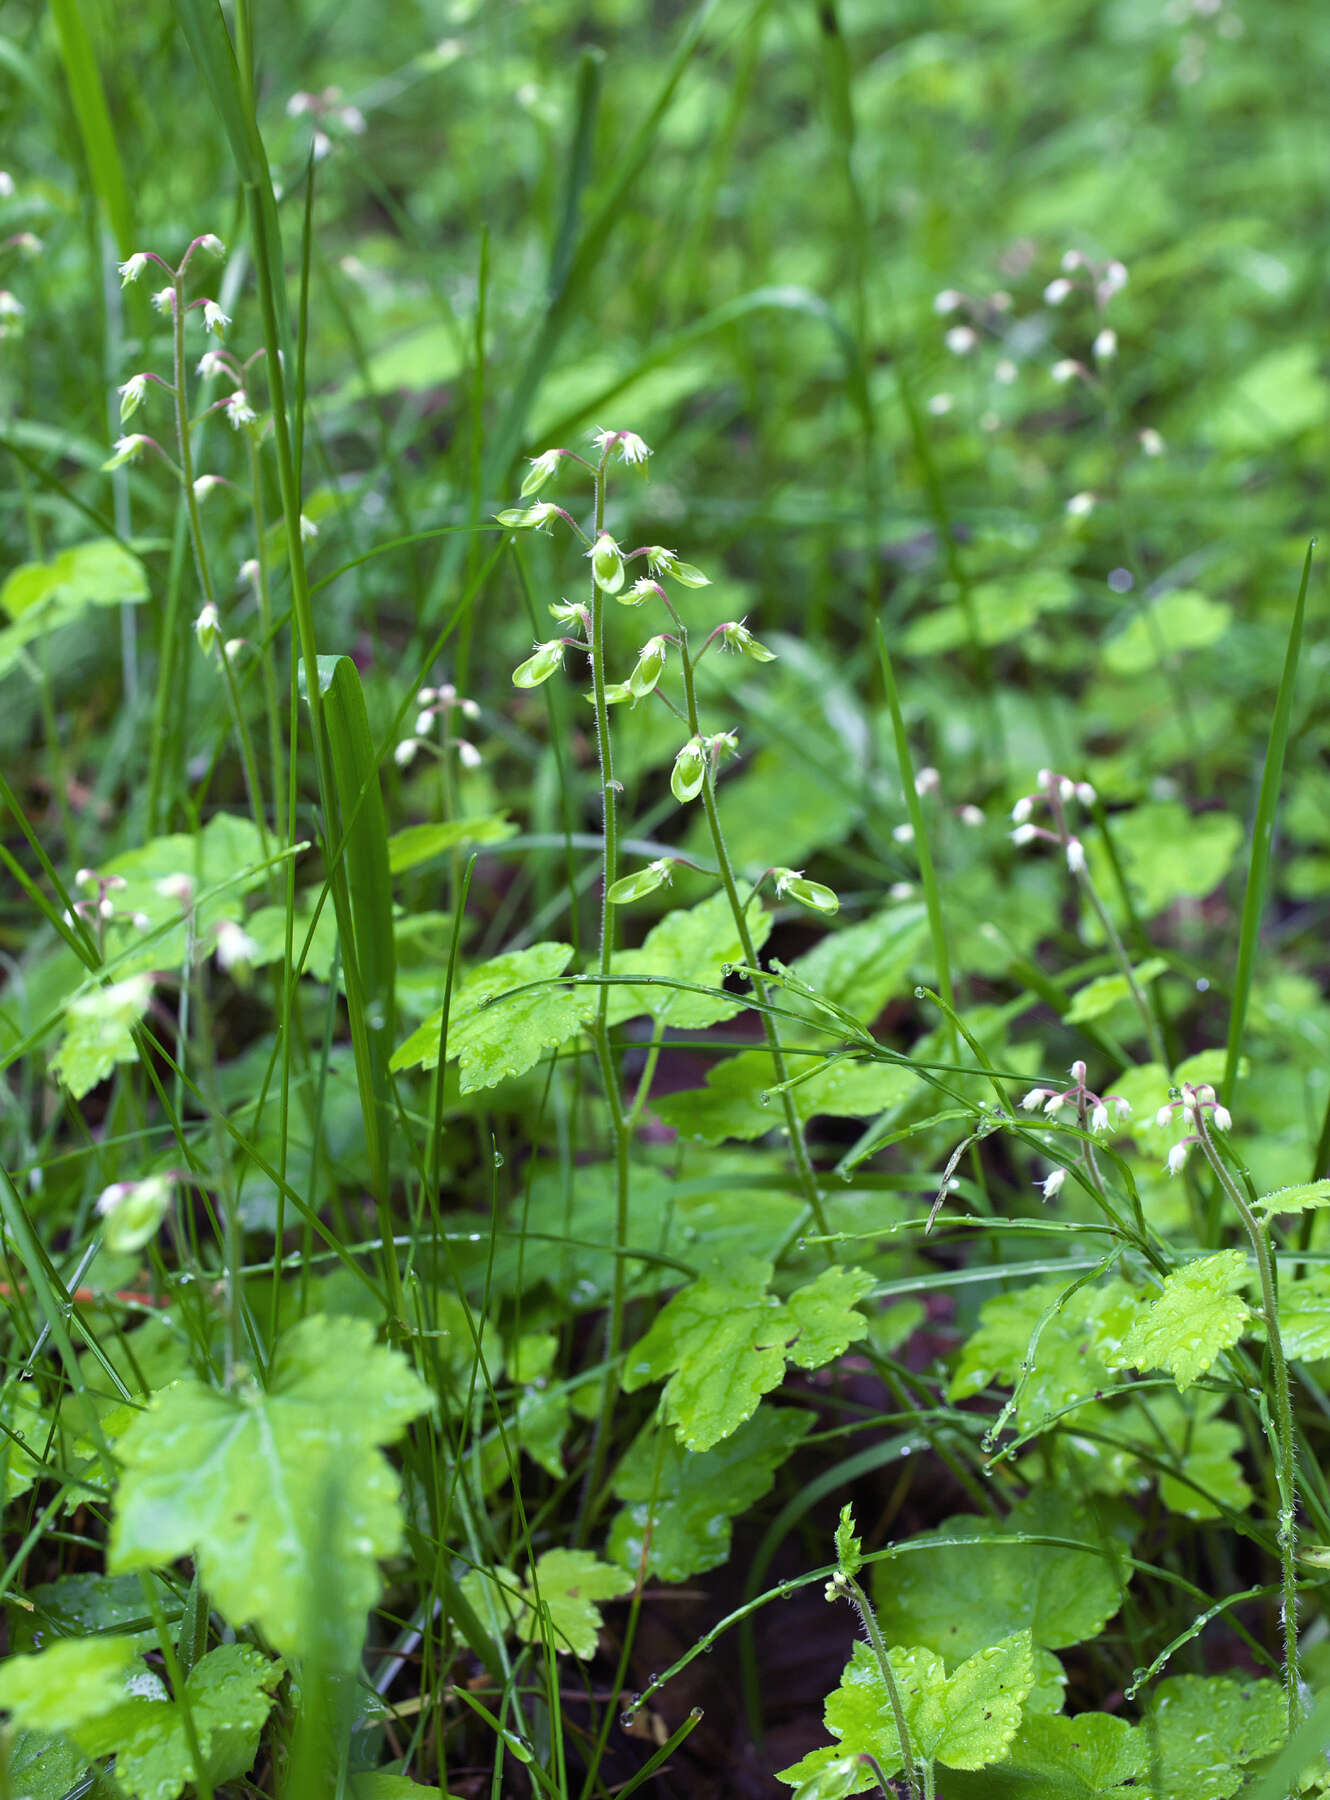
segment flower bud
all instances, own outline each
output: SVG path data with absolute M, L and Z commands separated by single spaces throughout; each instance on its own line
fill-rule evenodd
M 231 322 L 230 316 L 213 300 L 205 300 L 203 308 L 205 329 L 221 336 L 226 328 Z
M 530 469 L 521 486 L 520 495 L 523 499 L 539 491 L 557 471 L 562 452 L 557 449 L 551 449 L 530 460 Z
M 136 460 L 151 440 L 141 432 L 117 438 L 113 447 L 113 455 L 101 465 L 102 472 L 110 472 L 128 462 Z
M 536 502 L 529 507 L 506 509 L 494 515 L 498 522 L 509 529 L 545 529 L 552 525 L 554 520 L 562 515 L 559 508 L 550 502 Z
M 681 561 L 674 552 L 661 546 L 650 546 L 647 551 L 648 567 L 653 575 L 664 575 L 688 587 L 699 588 L 710 584 L 710 579 L 694 566 Z
M 220 638 L 220 620 L 218 610 L 214 603 L 207 602 L 195 620 L 194 628 L 199 647 L 206 654 L 210 654 L 218 645 Z
M 204 474 L 195 478 L 193 484 L 193 491 L 196 499 L 201 505 L 216 488 L 225 484 L 224 478 L 214 474 Z
M 801 872 L 785 868 L 778 868 L 771 871 L 775 878 L 775 890 L 777 897 L 787 896 L 807 908 L 828 915 L 834 914 L 839 910 L 840 902 L 834 891 L 822 884 L 805 879 Z
M 95 1208 L 104 1220 L 103 1238 L 106 1248 L 114 1254 L 127 1254 L 141 1249 L 157 1232 L 169 1208 L 173 1191 L 173 1179 L 168 1174 L 148 1176 L 140 1181 L 115 1183 L 103 1190 Z
M 1109 1112 L 1107 1106 L 1101 1102 L 1092 1108 L 1090 1127 L 1093 1132 L 1103 1132 L 1108 1130 L 1110 1122 Z
M 669 883 L 672 876 L 672 865 L 668 859 L 658 859 L 648 864 L 646 868 L 616 881 L 607 891 L 606 898 L 610 904 L 618 905 L 627 903 L 645 895 Z
M 1155 1123 L 1158 1128 L 1166 1129 L 1172 1125 L 1174 1108 L 1172 1103 L 1167 1103 L 1158 1109 L 1156 1116 Z
M 1023 1110 L 1030 1112 L 1038 1110 L 1042 1107 L 1049 1093 L 1045 1088 L 1036 1087 L 1028 1091 L 1021 1099 L 1020 1105 Z
M 1018 825 L 1023 824 L 1030 820 L 1033 810 L 1033 797 L 1025 796 L 1017 800 L 1011 811 L 1011 820 Z
M 978 333 L 969 325 L 958 325 L 949 329 L 944 336 L 945 346 L 954 354 L 962 356 L 967 355 L 974 350 L 978 343 Z
M 215 233 L 208 233 L 201 236 L 197 241 L 196 247 L 200 250 L 219 259 L 226 255 L 226 250 L 223 241 Z
M 120 419 L 122 424 L 137 410 L 144 400 L 148 384 L 148 377 L 146 373 L 140 373 L 133 376 L 118 389 L 120 396 Z
M 393 751 L 394 762 L 400 768 L 405 768 L 413 761 L 422 745 L 417 737 L 408 737 L 398 742 Z
M 1182 1142 L 1175 1145 L 1170 1149 L 1167 1160 L 1167 1170 L 1170 1175 L 1178 1174 L 1186 1164 L 1190 1143 Z
M 720 633 L 723 648 L 737 650 L 740 654 L 761 662 L 768 662 L 777 659 L 776 654 L 759 642 L 742 622 L 730 622 L 721 626 Z
M 1052 306 L 1059 306 L 1067 299 L 1073 290 L 1073 284 L 1064 277 L 1058 277 L 1048 283 L 1043 291 L 1043 297 L 1046 303 Z
M 174 901 L 184 908 L 188 908 L 192 903 L 195 890 L 194 878 L 188 874 L 181 872 L 165 876 L 154 883 L 154 889 L 163 898 Z
M 226 416 L 233 429 L 237 429 L 256 420 L 257 415 L 249 400 L 247 393 L 243 388 L 237 388 L 226 400 L 223 405 Z
M 649 577 L 639 577 L 626 589 L 616 596 L 621 605 L 636 607 L 641 605 L 653 598 L 667 599 L 665 592 L 659 583 Z
M 592 563 L 593 576 L 596 586 L 606 593 L 615 595 L 622 588 L 625 578 L 625 569 L 621 551 L 617 543 L 609 533 L 601 532 L 588 555 Z
M 1009 834 L 1011 842 L 1018 847 L 1022 847 L 1035 840 L 1038 834 L 1038 828 L 1028 822 L 1021 822 Z
M 1118 342 L 1116 332 L 1107 327 L 1102 329 L 1093 340 L 1092 353 L 1096 361 L 1101 363 L 1112 360 L 1117 354 Z
M 173 313 L 176 296 L 174 286 L 168 285 L 156 291 L 151 298 L 151 304 L 158 313 L 164 315 Z
M 216 940 L 216 956 L 219 967 L 235 975 L 242 982 L 248 977 L 255 957 L 260 954 L 260 946 L 236 921 L 223 920 L 217 925 Z
M 514 671 L 511 678 L 514 686 L 521 688 L 533 688 L 545 682 L 561 667 L 565 645 L 560 638 L 536 645 L 535 653 Z
M 627 686 L 635 697 L 644 697 L 654 690 L 666 665 L 670 639 L 659 635 L 650 639 L 640 649 L 637 663 L 628 678 Z
M 681 804 L 693 800 L 702 789 L 707 771 L 707 757 L 700 738 L 693 738 L 679 750 L 673 764 L 670 781 L 672 793 Z
M 1216 1104 L 1213 1109 L 1211 1117 L 1211 1122 L 1214 1128 L 1227 1133 L 1232 1128 L 1232 1118 L 1228 1109 L 1221 1104 Z
M 1072 837 L 1066 845 L 1066 859 L 1068 868 L 1073 874 L 1085 871 L 1086 866 L 1086 857 L 1083 845 L 1078 838 Z

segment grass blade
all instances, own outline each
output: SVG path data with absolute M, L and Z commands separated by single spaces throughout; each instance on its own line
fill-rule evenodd
M 133 225 L 129 192 L 99 72 L 79 0 L 52 0 L 52 11 L 72 104 L 86 156 L 90 181 L 122 257 L 131 254 Z

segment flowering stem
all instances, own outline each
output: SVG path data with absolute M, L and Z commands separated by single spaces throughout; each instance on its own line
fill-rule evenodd
M 1196 1107 L 1193 1114 L 1198 1142 L 1218 1181 L 1240 1215 L 1252 1246 L 1261 1285 L 1262 1305 L 1274 1398 L 1273 1444 L 1280 1509 L 1277 1536 L 1280 1556 L 1282 1584 L 1281 1618 L 1284 1647 L 1284 1671 L 1288 1728 L 1291 1734 L 1301 1719 L 1296 1607 L 1297 1584 L 1296 1567 L 1297 1543 L 1296 1529 L 1297 1473 L 1290 1380 L 1278 1317 L 1276 1281 L 1267 1225 L 1258 1221 L 1221 1159 L 1202 1107 Z
M 883 1678 L 889 1700 L 900 1747 L 904 1779 L 911 1797 L 918 1793 L 914 1755 L 899 1690 L 875 1613 L 868 1596 L 853 1575 L 841 1568 L 835 1578 L 835 1584 L 844 1588 L 861 1621 Z
M 595 580 L 594 569 L 591 578 L 591 668 L 603 818 L 601 912 L 598 968 L 600 979 L 596 1016 L 591 1034 L 608 1106 L 615 1146 L 616 1200 L 612 1286 L 606 1330 L 605 1371 L 602 1399 L 586 1479 L 579 1537 L 589 1526 L 604 1473 L 618 1391 L 617 1365 L 623 1342 L 627 1260 L 624 1254 L 629 1222 L 631 1130 L 624 1106 L 610 1040 L 608 1016 L 614 937 L 614 909 L 607 898 L 618 871 L 617 791 L 614 780 L 604 657 L 606 595 Z M 595 473 L 595 540 L 604 530 L 605 472 L 609 452 L 606 448 Z
M 779 1088 L 786 1129 L 805 1199 L 819 1234 L 829 1240 L 830 1232 L 815 1171 L 809 1157 L 803 1127 L 792 1091 L 785 1085 L 789 1079 L 779 1030 L 767 1007 L 768 994 L 749 927 L 745 905 L 740 899 L 721 824 L 715 795 L 714 758 L 708 757 L 701 794 L 717 864 L 761 1013 L 763 1029 L 774 1072 L 773 1086 Z M 689 653 L 687 629 L 668 599 L 666 603 L 678 631 L 689 728 L 695 738 L 701 735 L 694 669 Z M 828 1240 L 826 1247 L 828 1258 L 834 1261 L 834 1249 Z
M 280 842 L 288 842 L 290 834 L 283 816 L 285 782 L 284 755 L 280 719 L 280 706 L 275 667 L 275 656 L 265 538 L 266 522 L 262 491 L 262 472 L 257 443 L 247 432 L 255 535 L 256 594 L 262 638 L 261 651 L 265 705 L 267 716 L 273 800 L 273 825 Z

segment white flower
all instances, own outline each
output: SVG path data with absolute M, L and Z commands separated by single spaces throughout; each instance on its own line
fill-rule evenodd
M 892 831 L 892 839 L 898 843 L 907 844 L 913 841 L 915 833 L 913 825 L 907 822 L 894 827 Z
M 1011 358 L 1001 358 L 995 363 L 993 371 L 995 379 L 1002 385 L 1010 385 L 1016 380 L 1018 373 L 1018 366 Z
M 1105 267 L 1100 283 L 1099 292 L 1101 300 L 1108 298 L 1120 291 L 1128 283 L 1128 272 L 1124 264 L 1117 260 L 1111 260 Z
M 953 288 L 948 288 L 940 291 L 935 295 L 933 302 L 933 312 L 939 316 L 947 316 L 956 311 L 963 303 L 964 297 L 961 292 Z
M 464 768 L 473 770 L 482 766 L 483 757 L 478 748 L 467 740 L 459 739 L 455 742 L 459 761 Z
M 229 372 L 226 360 L 222 352 L 210 347 L 201 357 L 196 368 L 196 374 L 205 379 Z
M 173 311 L 175 300 L 175 288 L 169 285 L 160 289 L 152 296 L 151 303 L 155 310 L 164 315 Z
M 1055 1115 L 1067 1102 L 1065 1095 L 1055 1092 L 1049 1094 L 1043 1105 L 1043 1111 L 1050 1116 Z
M 1080 1086 L 1084 1085 L 1087 1073 L 1087 1065 L 1083 1060 L 1077 1059 L 1070 1067 L 1070 1073 L 1074 1082 Z
M 954 397 L 947 393 L 939 393 L 930 397 L 927 403 L 927 407 L 930 414 L 936 417 L 944 416 L 950 412 L 954 405 Z
M 939 771 L 931 765 L 921 769 L 915 778 L 915 790 L 917 795 L 922 796 L 937 792 L 940 787 L 941 779 Z
M 1096 497 L 1092 492 L 1084 491 L 1070 497 L 1066 503 L 1065 511 L 1070 516 L 1076 518 L 1084 518 L 1093 512 L 1097 503 Z
M 205 233 L 198 239 L 196 247 L 205 253 L 218 258 L 224 257 L 226 253 L 225 244 L 215 233 Z
M 1214 1128 L 1227 1133 L 1232 1128 L 1232 1119 L 1229 1110 L 1221 1104 L 1217 1104 L 1213 1108 L 1211 1121 Z
M 238 388 L 224 402 L 223 408 L 230 423 L 234 429 L 238 429 L 243 425 L 254 422 L 257 416 L 249 401 L 246 389 Z
M 195 883 L 193 877 L 184 873 L 175 873 L 162 878 L 154 883 L 155 891 L 162 897 L 176 902 L 183 907 L 188 907 L 192 901 L 195 890 Z
M 434 715 L 431 711 L 422 711 L 418 714 L 415 724 L 414 731 L 417 736 L 428 736 L 433 729 Z
M 0 318 L 17 318 L 23 316 L 25 309 L 23 305 L 12 292 L 6 289 L 0 289 Z
M 1058 306 L 1070 295 L 1073 289 L 1073 284 L 1064 277 L 1058 277 L 1048 283 L 1043 292 L 1043 297 L 1046 303 L 1053 306 Z
M 1165 450 L 1165 442 L 1159 432 L 1151 428 L 1144 428 L 1138 434 L 1138 441 L 1144 455 L 1154 458 L 1161 456 Z
M 363 135 L 367 128 L 365 117 L 359 108 L 353 105 L 348 105 L 340 109 L 338 116 L 343 128 L 354 135 Z
M 1189 1142 L 1180 1142 L 1170 1149 L 1167 1160 L 1167 1170 L 1170 1175 L 1178 1174 L 1185 1165 L 1188 1156 Z
M 1133 1110 L 1132 1105 L 1125 1097 L 1118 1095 L 1113 1095 L 1108 1097 L 1117 1112 L 1120 1119 L 1125 1119 L 1131 1117 Z
M 205 474 L 195 478 L 193 485 L 194 496 L 200 503 L 204 502 L 215 489 L 224 484 L 224 478 L 214 474 Z
M 231 322 L 230 318 L 215 301 L 208 299 L 204 301 L 203 313 L 205 328 L 220 336 L 225 329 Z
M 914 885 L 906 881 L 899 881 L 890 885 L 888 892 L 888 898 L 898 902 L 906 901 L 912 898 L 914 893 Z
M 1071 273 L 1083 266 L 1084 259 L 1081 253 L 1074 248 L 1065 252 L 1060 261 L 1060 266 L 1064 273 Z
M 1171 1127 L 1174 1110 L 1172 1103 L 1167 1103 L 1160 1107 L 1156 1115 L 1155 1123 L 1158 1128 L 1165 1129 Z
M 227 663 L 233 662 L 248 644 L 248 640 L 243 637 L 236 637 L 225 642 L 222 648 L 222 654 Z
M 325 131 L 317 129 L 313 132 L 312 145 L 313 160 L 322 161 L 330 152 L 332 148 L 331 140 Z
M 1089 782 L 1083 781 L 1075 785 L 1075 791 L 1076 797 L 1082 805 L 1087 807 L 1093 805 L 1097 797 L 1095 788 Z
M 15 192 L 15 185 L 11 175 L 6 171 L 0 169 L 0 198 L 8 198 L 13 196 Z
M 1050 372 L 1053 380 L 1060 384 L 1065 384 L 1073 379 L 1082 372 L 1082 365 L 1074 359 L 1065 358 L 1053 363 Z
M 1097 362 L 1104 362 L 1112 359 L 1117 355 L 1118 343 L 1116 331 L 1106 327 L 1099 332 L 1093 340 L 1092 353 Z
M 973 351 L 978 343 L 978 335 L 974 329 L 967 325 L 958 325 L 948 330 L 943 338 L 947 348 L 954 354 L 963 356 Z
M 299 527 L 299 534 L 302 541 L 312 541 L 318 537 L 318 527 L 316 523 L 302 512 L 300 516 Z
M 146 269 L 149 259 L 146 253 L 138 252 L 129 256 L 127 260 L 119 264 L 122 287 L 137 281 Z
M 247 969 L 260 952 L 260 945 L 236 921 L 224 920 L 217 925 L 216 954 L 218 965 L 227 972 Z
M 1101 1101 L 1092 1108 L 1090 1129 L 1094 1132 L 1103 1132 L 1108 1130 L 1110 1122 L 1108 1107 Z
M 985 824 L 985 815 L 981 808 L 973 804 L 967 803 L 960 807 L 957 815 L 963 825 L 969 828 L 978 828 Z
M 1053 1199 L 1061 1189 L 1066 1179 L 1067 1170 L 1059 1166 L 1047 1175 L 1040 1184 L 1045 1202 Z
M 1036 839 L 1039 829 L 1029 822 L 1021 822 L 1009 835 L 1013 844 L 1021 848 Z
M 1068 869 L 1074 874 L 1084 871 L 1086 864 L 1086 857 L 1083 845 L 1078 838 L 1072 837 L 1066 845 L 1066 858 Z
M 128 419 L 142 403 L 146 395 L 148 384 L 148 374 L 139 373 L 130 377 L 118 390 L 121 399 L 120 416 L 122 422 Z
M 1011 811 L 1011 818 L 1014 824 L 1023 824 L 1031 818 L 1033 810 L 1033 797 L 1025 796 L 1017 800 Z
M 220 637 L 220 619 L 217 607 L 213 602 L 207 602 L 195 620 L 194 628 L 199 647 L 205 654 L 209 654 L 216 647 Z
M 592 440 L 602 455 L 613 448 L 617 448 L 623 461 L 629 465 L 643 463 L 651 455 L 651 451 L 640 436 L 632 432 L 597 429 L 592 435 Z
M 421 746 L 420 739 L 412 737 L 408 737 L 397 744 L 394 750 L 394 761 L 398 767 L 405 768 L 413 761 Z
M 250 583 L 257 585 L 260 579 L 260 567 L 257 559 L 248 559 L 239 567 L 238 578 L 241 583 Z
M 285 109 L 288 117 L 296 118 L 302 116 L 312 110 L 316 104 L 315 95 L 305 91 L 296 91 L 289 97 Z
M 1040 1109 L 1048 1096 L 1048 1091 L 1040 1086 L 1028 1091 L 1022 1098 L 1020 1102 L 1021 1108 L 1029 1113 Z

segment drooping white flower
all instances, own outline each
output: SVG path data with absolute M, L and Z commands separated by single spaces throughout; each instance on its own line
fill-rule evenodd
M 137 281 L 148 266 L 149 258 L 145 252 L 135 252 L 118 265 L 122 288 Z
M 1045 1202 L 1053 1199 L 1060 1191 L 1065 1182 L 1067 1173 L 1066 1168 L 1058 1167 L 1051 1171 L 1040 1184 Z
M 220 336 L 231 322 L 230 316 L 225 313 L 218 303 L 208 298 L 204 303 L 203 312 L 205 329 Z

